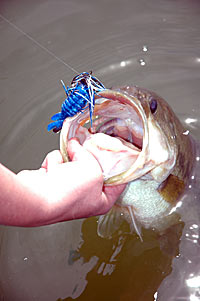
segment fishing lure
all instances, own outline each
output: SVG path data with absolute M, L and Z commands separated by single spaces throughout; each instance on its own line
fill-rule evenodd
M 72 117 L 78 113 L 83 111 L 89 107 L 90 117 L 90 122 L 92 127 L 92 117 L 94 109 L 95 101 L 95 95 L 106 88 L 104 86 L 96 77 L 92 76 L 92 72 L 84 72 L 74 77 L 71 83 L 71 86 L 66 88 L 64 83 L 65 82 L 61 81 L 67 97 L 64 101 L 61 107 L 61 112 L 57 113 L 50 118 L 55 122 L 50 123 L 47 128 L 49 132 L 52 128 L 54 133 L 58 132 L 61 130 L 64 120 L 68 117 Z

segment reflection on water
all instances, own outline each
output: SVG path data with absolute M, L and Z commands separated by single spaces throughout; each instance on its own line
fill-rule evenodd
M 102 239 L 97 234 L 97 221 L 94 217 L 84 221 L 82 228 L 82 234 L 83 242 L 74 255 L 74 261 L 78 260 L 82 261 L 83 265 L 90 261 L 93 257 L 97 260 L 91 270 L 87 273 L 86 278 L 87 284 L 81 295 L 77 295 L 77 289 L 80 293 L 79 283 L 77 283 L 75 289 L 71 298 L 59 299 L 64 301 L 76 298 L 79 300 L 140 300 L 153 300 L 154 295 L 163 279 L 171 272 L 172 266 L 172 259 L 179 254 L 179 244 L 183 226 L 181 222 L 167 230 L 163 235 L 159 235 L 152 231 L 146 230 L 143 231 L 143 244 L 140 240 L 137 235 L 130 235 L 129 232 L 128 224 L 124 223 L 112 239 Z
M 1 67 L 0 86 L 1 90 L 0 99 L 0 161 L 16 172 L 21 169 L 37 168 L 47 152 L 58 147 L 58 137 L 46 132 L 46 126 L 49 122 L 49 117 L 59 110 L 63 97 L 60 81 L 70 82 L 75 75 L 68 66 L 80 72 L 93 70 L 96 76 L 107 86 L 135 84 L 156 92 L 167 100 L 178 115 L 186 128 L 185 135 L 190 133 L 200 141 L 199 73 L 200 61 L 199 15 L 200 9 L 199 1 L 149 1 L 115 0 L 105 1 L 78 0 L 70 1 L 41 1 L 21 1 L 1 1 L 0 13 L 18 27 L 13 27 L 4 19 L 0 19 L 0 37 L 1 41 L 0 60 Z M 196 154 L 196 166 L 187 190 L 176 209 L 181 217 L 181 221 L 162 235 L 158 235 L 152 231 L 143 230 L 144 243 L 140 241 L 136 235 L 130 235 L 126 222 L 111 240 L 102 239 L 96 235 L 96 218 L 91 218 L 84 221 L 76 221 L 35 229 L 25 229 L 6 227 L 0 228 L 0 298 L 5 301 L 50 301 L 75 299 L 80 300 L 124 300 L 195 301 L 200 300 L 200 206 L 199 202 L 200 190 L 200 155 Z

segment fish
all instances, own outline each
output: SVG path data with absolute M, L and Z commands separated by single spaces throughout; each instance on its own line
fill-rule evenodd
M 104 238 L 112 237 L 124 219 L 129 223 L 131 232 L 136 232 L 142 242 L 142 228 L 149 229 L 162 233 L 173 224 L 178 223 L 180 218 L 176 213 L 176 207 L 188 186 L 188 180 L 192 172 L 195 155 L 195 145 L 193 139 L 183 126 L 168 103 L 161 97 L 152 91 L 132 85 L 119 87 L 106 88 L 95 95 L 95 104 L 93 114 L 93 125 L 90 124 L 90 113 L 87 109 L 65 120 L 60 134 L 60 149 L 65 162 L 69 160 L 67 152 L 67 142 L 75 136 L 85 148 L 95 156 L 102 168 L 104 179 L 104 185 L 112 186 L 127 183 L 126 188 L 110 211 L 106 214 L 99 217 L 97 230 L 99 235 Z

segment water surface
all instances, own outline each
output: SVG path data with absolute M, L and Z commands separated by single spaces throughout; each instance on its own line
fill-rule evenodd
M 68 84 L 77 72 L 91 71 L 108 87 L 115 85 L 135 84 L 155 91 L 168 101 L 181 120 L 194 136 L 196 140 L 200 140 L 200 84 L 200 1 L 163 1 L 111 0 L 107 1 L 77 0 L 56 1 L 50 0 L 37 1 L 13 0 L 0 2 L 0 128 L 0 161 L 13 171 L 38 168 L 46 153 L 58 147 L 59 136 L 45 131 L 51 115 L 58 111 L 64 98 L 64 92 L 60 83 L 61 78 Z M 199 162 L 197 158 L 194 174 L 179 210 L 183 221 L 168 230 L 165 236 L 159 237 L 152 231 L 144 231 L 144 243 L 142 244 L 136 235 L 130 235 L 126 223 L 111 240 L 100 239 L 96 233 L 97 222 L 95 218 L 32 229 L 0 226 L 0 288 L 1 300 L 11 301 L 82 300 L 159 300 L 163 301 L 200 300 L 200 255 L 199 242 L 200 228 L 199 179 Z

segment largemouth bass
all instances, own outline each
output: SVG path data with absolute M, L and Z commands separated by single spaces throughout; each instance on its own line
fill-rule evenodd
M 103 237 L 110 237 L 124 218 L 130 223 L 131 228 L 134 228 L 142 241 L 141 227 L 154 229 L 161 232 L 171 225 L 177 222 L 177 216 L 174 212 L 180 198 L 187 187 L 189 176 L 192 170 L 195 153 L 192 140 L 166 101 L 156 94 L 145 89 L 132 86 L 125 86 L 120 88 L 106 89 L 95 95 L 95 103 L 92 127 L 89 127 L 90 115 L 87 109 L 80 113 L 65 120 L 60 134 L 60 147 L 64 160 L 68 161 L 67 148 L 67 141 L 75 136 L 85 148 L 93 154 L 100 164 L 104 175 L 105 185 L 114 185 L 128 183 L 127 187 L 109 213 L 99 218 L 98 225 L 98 234 Z

